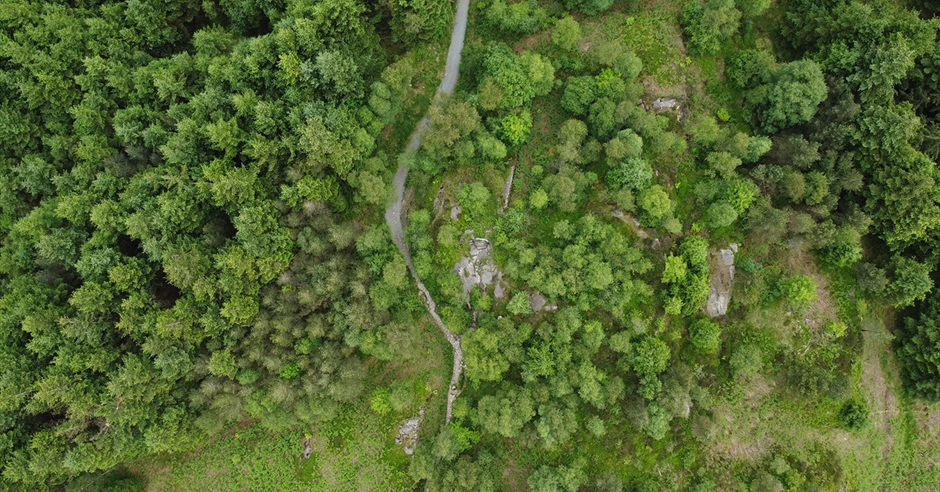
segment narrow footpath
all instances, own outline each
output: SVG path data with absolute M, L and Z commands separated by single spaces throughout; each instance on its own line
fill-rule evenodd
M 404 239 L 402 219 L 405 185 L 409 168 L 400 164 L 394 176 L 395 200 L 386 210 L 385 217 L 392 234 L 392 240 L 402 255 L 433 320 L 453 348 L 453 366 L 446 407 L 445 425 L 451 422 L 453 404 L 460 392 L 460 378 L 463 368 L 463 357 L 460 336 L 450 331 L 444 324 L 437 312 L 435 303 L 429 292 L 415 271 L 408 246 Z M 443 77 L 437 93 L 450 95 L 454 91 L 458 77 L 461 52 L 463 48 L 468 16 L 469 0 L 458 0 L 453 30 Z M 418 124 L 407 147 L 408 151 L 418 151 L 422 136 L 429 126 L 429 120 L 426 115 Z

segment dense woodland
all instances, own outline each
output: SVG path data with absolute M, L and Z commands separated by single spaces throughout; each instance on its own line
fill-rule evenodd
M 689 0 L 656 11 L 679 36 L 680 61 L 662 64 L 629 34 L 640 30 L 646 2 L 601 0 L 528 1 L 486 0 L 473 4 L 457 93 L 429 100 L 436 84 L 416 81 L 424 68 L 409 53 L 448 38 L 454 6 L 445 0 L 371 0 L 10 2 L 0 9 L 0 485 L 11 490 L 45 490 L 145 459 L 194 450 L 238 423 L 253 422 L 272 433 L 331 425 L 349 408 L 405 419 L 424 405 L 443 405 L 442 393 L 378 377 L 387 365 L 420 363 L 419 341 L 441 335 L 426 322 L 427 310 L 382 218 L 397 165 L 411 169 L 406 235 L 416 274 L 430 289 L 444 323 L 462 338 L 465 383 L 449 424 L 425 423 L 415 455 L 403 464 L 412 489 L 421 481 L 432 490 L 835 490 L 860 487 L 825 440 L 781 442 L 755 460 L 735 461 L 714 452 L 724 431 L 722 408 L 742 406 L 750 387 L 770 385 L 788 413 L 826 429 L 860 433 L 872 414 L 858 386 L 868 306 L 883 307 L 903 376 L 905 399 L 940 400 L 940 290 L 936 289 L 940 232 L 940 12 L 928 2 L 905 5 L 886 0 Z M 505 296 L 479 287 L 466 294 L 454 270 L 473 237 L 486 237 L 505 279 Z M 730 313 L 712 320 L 703 311 L 714 273 L 714 250 L 741 242 Z M 660 84 L 682 88 L 677 114 L 649 108 Z M 431 121 L 419 151 L 404 151 L 405 137 L 426 109 Z M 666 70 L 688 71 L 704 83 L 659 84 Z M 515 176 L 507 206 L 501 193 L 511 167 Z M 916 491 L 927 479 L 904 476 L 899 482 Z M 551 309 L 533 311 L 532 294 L 543 296 Z M 835 305 L 823 313 L 821 294 Z

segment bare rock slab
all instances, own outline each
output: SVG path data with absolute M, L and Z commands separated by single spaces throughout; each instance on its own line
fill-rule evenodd
M 708 316 L 713 318 L 726 315 L 731 298 L 731 289 L 735 273 L 734 260 L 735 253 L 738 249 L 738 244 L 732 243 L 728 248 L 709 253 L 709 261 L 712 273 L 711 280 L 711 288 L 706 301 L 705 311 Z
M 467 231 L 470 238 L 469 245 L 469 255 L 462 258 L 458 261 L 453 270 L 457 273 L 461 280 L 466 301 L 469 305 L 470 293 L 475 286 L 479 286 L 482 291 L 486 292 L 487 287 L 494 286 L 493 293 L 496 299 L 502 298 L 505 294 L 505 285 L 503 285 L 503 274 L 496 265 L 492 257 L 492 246 L 488 240 L 484 238 L 472 237 L 472 231 Z

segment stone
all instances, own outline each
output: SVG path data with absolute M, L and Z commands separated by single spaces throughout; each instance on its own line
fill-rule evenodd
M 721 249 L 716 253 L 714 252 L 710 254 L 712 267 L 711 288 L 706 301 L 705 311 L 708 316 L 713 318 L 726 315 L 731 297 L 731 289 L 733 282 L 735 272 L 734 261 L 735 250 L 733 249 Z
M 679 107 L 679 103 L 676 99 L 672 98 L 659 98 L 653 101 L 653 108 L 658 111 L 663 110 L 667 110 Z

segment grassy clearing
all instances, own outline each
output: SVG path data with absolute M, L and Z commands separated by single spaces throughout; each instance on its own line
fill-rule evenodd
M 669 3 L 647 7 L 633 15 L 624 17 L 621 29 L 623 44 L 637 54 L 643 62 L 645 74 L 642 79 L 648 88 L 652 85 L 676 87 L 685 83 L 688 63 L 680 30 L 676 21 L 677 13 L 681 6 L 680 1 L 674 4 Z M 661 94 L 665 95 L 680 95 L 678 94 Z
M 312 432 L 313 455 L 305 461 L 302 456 L 305 431 L 297 430 L 280 433 L 270 433 L 256 425 L 241 428 L 220 437 L 210 444 L 188 454 L 144 461 L 137 466 L 148 478 L 148 491 L 265 490 L 409 490 L 411 483 L 406 474 L 407 461 L 402 451 L 393 445 L 395 422 L 390 418 L 381 418 L 372 412 L 349 408 L 340 418 Z
M 846 483 L 855 490 L 893 490 L 926 491 L 935 490 L 940 480 L 940 405 L 912 401 L 902 396 L 898 362 L 891 351 L 891 335 L 879 318 L 871 315 L 863 320 L 864 343 L 859 391 L 871 409 L 871 425 L 858 435 L 845 440 L 843 446 L 839 446 L 843 467 L 847 472 Z

